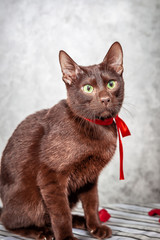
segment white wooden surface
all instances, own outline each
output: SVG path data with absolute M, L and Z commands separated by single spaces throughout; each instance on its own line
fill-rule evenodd
M 111 214 L 111 218 L 106 224 L 113 230 L 113 236 L 109 239 L 114 240 L 160 240 L 160 224 L 158 221 L 159 217 L 157 216 L 152 217 L 148 216 L 148 211 L 154 208 L 160 208 L 160 204 L 148 204 L 140 205 L 120 204 L 108 204 L 107 207 L 103 207 Z M 4 228 L 2 224 L 0 224 L 0 240 L 5 240 L 28 239 L 10 233 Z M 85 240 L 89 240 L 94 239 L 88 232 L 83 230 L 73 229 L 74 234 L 78 239 Z M 83 209 L 79 206 L 72 212 L 83 216 Z

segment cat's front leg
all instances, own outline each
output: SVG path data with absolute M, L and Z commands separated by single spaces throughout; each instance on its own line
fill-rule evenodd
M 46 167 L 42 169 L 39 172 L 37 180 L 44 203 L 48 212 L 50 216 L 51 224 L 53 229 L 54 235 L 56 240 L 76 240 L 78 239 L 74 237 L 72 233 L 72 219 L 68 200 L 67 193 L 67 179 L 68 178 Z
M 101 224 L 99 219 L 98 212 L 99 203 L 98 199 L 97 182 L 96 180 L 95 183 L 88 183 L 84 190 L 80 195 L 80 199 L 81 199 L 84 212 L 85 215 L 87 228 L 94 237 L 102 239 L 111 237 L 112 233 L 111 229 L 110 228 L 106 226 Z

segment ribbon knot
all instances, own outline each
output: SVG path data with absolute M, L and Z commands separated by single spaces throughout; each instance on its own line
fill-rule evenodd
M 123 146 L 121 138 L 121 134 L 123 138 L 124 137 L 131 135 L 131 134 L 125 122 L 117 115 L 114 119 L 117 127 L 117 129 L 119 140 L 119 144 L 120 160 L 120 180 L 124 180 L 123 163 Z M 100 125 L 111 125 L 113 122 L 113 118 L 105 119 L 106 120 L 93 119 L 95 120 L 91 119 L 83 118 L 86 120 L 93 123 Z

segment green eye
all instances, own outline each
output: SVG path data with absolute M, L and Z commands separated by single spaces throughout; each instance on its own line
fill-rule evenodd
M 90 85 L 85 85 L 83 88 L 84 92 L 88 93 L 92 93 L 94 88 Z
M 107 85 L 107 86 L 109 89 L 113 89 L 115 87 L 116 83 L 114 80 L 110 80 Z

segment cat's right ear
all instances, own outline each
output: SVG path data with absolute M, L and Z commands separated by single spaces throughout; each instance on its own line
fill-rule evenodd
M 61 50 L 59 53 L 59 60 L 61 68 L 63 74 L 63 78 L 62 76 L 64 82 L 70 85 L 72 84 L 72 82 L 76 80 L 76 77 L 78 73 L 80 70 L 80 68 L 73 60 L 65 51 Z

